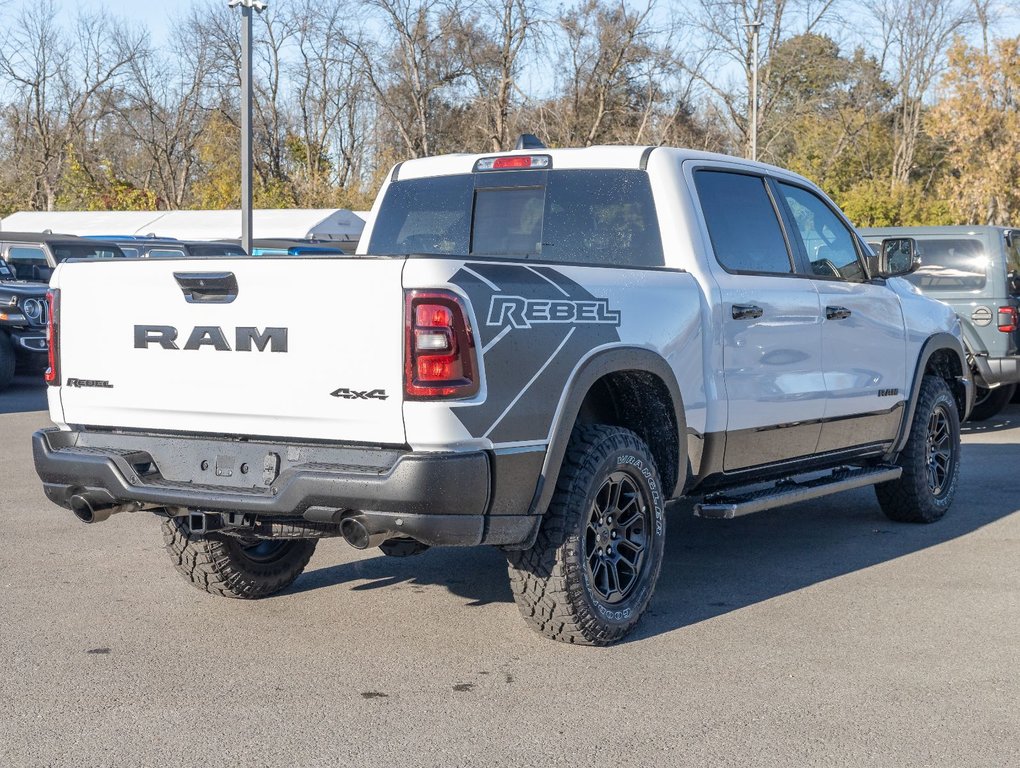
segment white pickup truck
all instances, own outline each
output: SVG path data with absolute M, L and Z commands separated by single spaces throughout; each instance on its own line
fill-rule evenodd
M 502 154 L 438 156 L 398 164 L 381 189 L 357 256 L 277 259 L 158 260 L 60 265 L 52 280 L 49 407 L 55 426 L 34 435 L 35 462 L 48 497 L 88 523 L 143 508 L 164 517 L 165 543 L 178 569 L 199 588 L 230 597 L 258 598 L 286 588 L 305 568 L 318 538 L 336 535 L 398 557 L 438 545 L 498 545 L 507 551 L 514 596 L 527 622 L 554 639 L 589 644 L 613 643 L 634 626 L 649 602 L 663 559 L 666 502 L 686 496 L 704 518 L 725 518 L 872 484 L 883 512 L 896 521 L 931 522 L 945 514 L 957 490 L 961 425 L 974 396 L 956 315 L 890 273 L 818 188 L 789 171 L 730 157 L 671 148 L 613 147 L 550 150 L 535 147 Z M 911 242 L 898 240 L 885 251 L 901 253 Z

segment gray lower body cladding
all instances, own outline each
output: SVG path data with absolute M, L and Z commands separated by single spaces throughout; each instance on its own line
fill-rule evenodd
M 44 429 L 32 436 L 35 465 L 49 500 L 68 509 L 72 495 L 85 495 L 97 504 L 119 504 L 132 501 L 164 507 L 251 513 L 261 518 L 339 519 L 346 511 L 363 512 L 383 530 L 410 536 L 432 545 L 517 544 L 529 538 L 539 518 L 526 514 L 539 477 L 543 452 L 500 454 L 481 451 L 465 453 L 421 453 L 407 450 L 296 444 L 215 438 L 74 430 Z

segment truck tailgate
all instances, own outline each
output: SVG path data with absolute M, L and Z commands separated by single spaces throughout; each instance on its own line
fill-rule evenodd
M 62 421 L 68 424 L 173 431 L 400 444 L 405 440 L 402 412 L 403 304 L 402 259 L 288 259 L 134 260 L 63 264 L 52 283 L 60 292 L 59 345 Z

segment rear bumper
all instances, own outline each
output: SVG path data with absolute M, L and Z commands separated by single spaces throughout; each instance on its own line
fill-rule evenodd
M 35 467 L 50 501 L 69 509 L 72 495 L 87 495 L 95 504 L 139 503 L 191 510 L 245 512 L 264 518 L 302 517 L 313 521 L 337 521 L 348 510 L 363 512 L 386 530 L 394 530 L 432 545 L 519 544 L 530 536 L 539 519 L 523 513 L 491 515 L 494 475 L 493 456 L 486 452 L 437 453 L 185 437 L 42 429 L 33 435 Z

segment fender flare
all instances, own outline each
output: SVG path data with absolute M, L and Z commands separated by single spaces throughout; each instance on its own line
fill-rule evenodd
M 529 513 L 542 515 L 551 500 L 574 425 L 578 417 L 582 403 L 593 385 L 606 375 L 624 371 L 637 371 L 654 375 L 664 383 L 670 393 L 676 422 L 678 443 L 677 450 L 676 485 L 666 496 L 674 499 L 683 488 L 687 475 L 687 424 L 681 392 L 672 368 L 661 355 L 646 348 L 618 346 L 595 352 L 580 362 L 566 386 L 553 419 L 547 451 Z
M 969 414 L 973 403 L 973 384 L 965 348 L 959 337 L 946 332 L 939 332 L 928 338 L 922 346 L 916 365 L 900 428 L 889 455 L 893 457 L 905 448 L 919 398 L 921 384 L 927 364 L 935 353 L 944 350 L 949 350 L 956 354 L 959 359 L 962 373 L 961 378 L 966 389 L 965 408 L 960 420 L 964 421 Z

